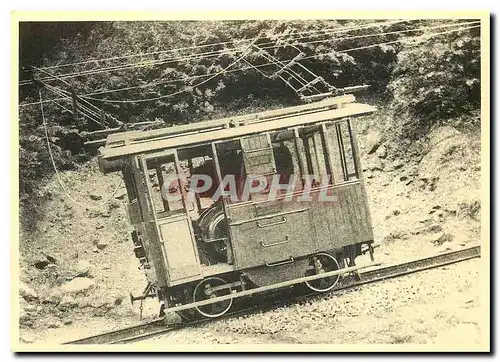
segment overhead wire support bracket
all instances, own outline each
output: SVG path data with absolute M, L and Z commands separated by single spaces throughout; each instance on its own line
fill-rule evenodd
M 324 82 L 324 80 L 321 76 L 317 76 L 316 78 L 311 81 L 307 83 L 303 86 L 301 88 L 297 89 L 297 93 L 299 93 L 299 94 L 303 92 L 316 84 L 320 82 Z
M 324 98 L 329 94 L 338 93 L 338 89 L 327 82 L 322 78 L 300 63 L 300 59 L 305 59 L 305 53 L 295 46 L 285 42 L 285 46 L 291 47 L 299 52 L 293 59 L 292 59 L 286 63 L 280 60 L 262 48 L 254 44 L 253 47 L 256 51 L 256 55 L 260 56 L 269 61 L 279 68 L 271 76 L 261 72 L 266 78 L 273 79 L 281 79 L 304 101 L 304 92 L 309 92 L 316 98 Z M 297 84 L 295 86 L 290 82 L 291 78 L 295 80 Z M 284 74 L 289 74 L 290 78 L 283 78 Z M 321 87 L 316 87 L 317 84 L 321 84 Z M 305 71 L 307 75 L 303 75 Z
M 270 77 L 252 64 L 246 59 L 243 59 L 249 66 L 253 68 L 265 77 L 268 78 Z M 287 85 L 292 89 L 295 91 L 296 91 L 296 89 L 293 85 L 280 75 L 277 76 Z
M 289 69 L 294 65 L 298 63 L 298 61 L 304 57 L 305 55 L 305 53 L 301 52 L 298 54 L 289 62 L 283 67 L 270 76 L 268 77 L 271 79 L 276 79 L 280 74 Z
M 351 86 L 342 88 L 338 88 L 332 87 L 335 89 L 334 90 L 326 93 L 316 94 L 311 95 L 307 96 L 302 95 L 300 96 L 301 100 L 305 101 L 306 102 L 311 102 L 319 100 L 326 97 L 335 96 L 342 94 L 351 93 L 368 89 L 371 85 L 364 84 L 363 85 L 355 86 Z

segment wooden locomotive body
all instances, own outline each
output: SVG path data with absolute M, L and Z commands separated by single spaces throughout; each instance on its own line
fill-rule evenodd
M 376 108 L 365 104 L 356 103 L 353 95 L 345 95 L 303 105 L 258 113 L 149 131 L 133 131 L 108 135 L 106 146 L 100 149 L 100 166 L 103 173 L 122 171 L 128 194 L 128 209 L 135 252 L 148 278 L 148 287 L 145 295 L 158 295 L 166 310 L 176 311 L 185 316 L 194 311 L 206 317 L 217 317 L 228 311 L 234 299 L 258 292 L 303 282 L 311 289 L 321 292 L 333 289 L 342 273 L 357 270 L 355 258 L 368 250 L 373 258 L 373 234 L 356 138 L 351 123 L 352 118 L 372 113 Z

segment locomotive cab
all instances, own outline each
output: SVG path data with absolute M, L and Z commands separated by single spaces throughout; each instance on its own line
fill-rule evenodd
M 227 311 L 235 297 L 303 282 L 312 290 L 323 292 L 334 288 L 344 270 L 355 271 L 355 259 L 366 249 L 373 255 L 373 234 L 363 181 L 358 149 L 351 118 L 374 112 L 373 106 L 355 103 L 353 95 L 324 100 L 311 104 L 231 118 L 144 132 L 126 132 L 108 136 L 106 147 L 101 149 L 100 164 L 104 172 L 122 171 L 129 199 L 128 212 L 134 230 L 132 234 L 136 255 L 145 271 L 152 290 L 169 309 L 183 313 L 194 310 L 205 317 L 215 317 Z M 214 298 L 221 301 L 209 303 Z

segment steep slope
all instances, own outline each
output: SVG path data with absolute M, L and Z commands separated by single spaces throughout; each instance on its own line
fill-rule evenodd
M 139 307 L 131 307 L 128 297 L 129 290 L 139 294 L 145 286 L 145 279 L 132 250 L 126 213 L 126 198 L 125 189 L 118 174 L 101 175 L 94 160 L 77 171 L 63 172 L 61 177 L 71 198 L 78 202 L 71 201 L 55 177 L 44 187 L 43 192 L 50 196 L 36 230 L 21 232 L 20 239 L 21 290 L 20 294 L 22 339 L 31 342 L 49 337 L 55 340 L 76 339 L 75 333 L 92 334 L 115 326 L 139 322 Z M 382 114 L 376 114 L 356 121 L 376 241 L 379 246 L 375 257 L 382 262 L 394 262 L 468 246 L 479 243 L 480 227 L 480 132 L 463 133 L 450 126 L 439 126 L 416 142 L 405 145 L 395 139 L 391 124 L 380 122 Z M 144 317 L 153 317 L 159 310 L 156 300 L 145 303 Z

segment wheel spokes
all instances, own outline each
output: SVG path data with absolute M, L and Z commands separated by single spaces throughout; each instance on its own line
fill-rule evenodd
M 224 286 L 228 283 L 219 277 L 211 277 L 200 282 L 195 288 L 193 295 L 194 302 L 197 302 L 226 295 L 231 294 L 231 287 L 229 286 L 219 289 L 213 290 L 213 288 Z M 218 317 L 226 313 L 231 308 L 233 299 L 228 299 L 230 300 L 218 302 L 204 306 L 194 308 L 202 315 L 206 317 L 213 318 Z
M 332 256 L 326 253 L 321 253 L 314 256 L 312 260 L 312 266 L 313 268 L 311 273 L 306 273 L 306 275 L 319 275 L 328 272 L 334 271 L 340 269 L 339 265 L 336 259 Z M 319 292 L 325 292 L 330 290 L 334 288 L 341 276 L 337 275 L 332 277 L 320 278 L 315 280 L 309 281 L 304 282 L 311 290 Z

